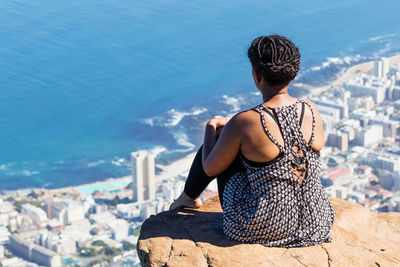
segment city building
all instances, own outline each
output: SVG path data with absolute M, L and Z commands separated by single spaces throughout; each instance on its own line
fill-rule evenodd
M 146 219 L 152 215 L 154 215 L 156 214 L 156 210 L 155 203 L 149 202 L 144 202 L 146 203 L 142 203 L 140 212 L 140 216 L 142 219 Z
M 107 223 L 107 224 L 110 228 L 112 232 L 112 236 L 114 240 L 120 241 L 125 240 L 127 239 L 129 232 L 129 224 L 126 220 L 120 219 L 115 219 L 113 220 L 109 220 Z
M 339 110 L 340 114 L 340 119 L 343 119 L 348 118 L 348 105 L 347 103 L 350 96 L 350 92 L 346 91 L 340 93 L 341 98 L 336 99 L 326 98 L 319 99 L 314 98 L 313 97 L 312 102 L 316 104 L 319 110 L 323 107 L 327 107 Z
M 46 212 L 42 209 L 32 205 L 28 203 L 27 203 L 23 205 L 22 204 L 21 211 L 22 213 L 27 215 L 33 222 L 36 226 L 41 227 L 45 227 L 47 224 L 48 220 Z
M 131 152 L 132 166 L 132 174 L 133 184 L 132 183 L 133 190 L 133 202 L 139 202 L 147 200 L 155 200 L 155 161 L 154 156 L 150 153 L 146 151 L 141 151 L 137 152 Z
M 347 82 L 344 86 L 347 91 L 351 92 L 351 96 L 354 98 L 366 96 L 370 96 L 374 99 L 375 103 L 379 104 L 383 102 L 386 96 L 386 92 L 391 85 L 391 81 L 390 79 L 374 77 L 364 73 L 356 75 Z
M 328 195 L 336 198 L 345 199 L 347 198 L 349 191 L 352 191 L 347 187 L 339 185 L 333 185 L 326 188 Z
M 366 147 L 371 145 L 376 144 L 383 139 L 383 129 L 381 125 L 369 125 L 362 130 L 359 135 L 358 141 L 359 145 Z
M 339 149 L 340 151 L 345 152 L 348 150 L 348 143 L 349 141 L 348 134 L 340 131 L 336 131 L 334 132 L 330 132 L 328 136 L 328 139 L 326 143 L 327 146 L 335 147 Z
M 85 218 L 85 209 L 83 205 L 79 202 L 72 199 L 63 199 L 50 203 L 50 208 L 51 218 L 54 218 L 58 220 L 64 224 L 64 225 L 71 224 L 74 222 L 82 220 Z
M 322 105 L 317 107 L 322 117 L 323 116 L 327 116 L 332 118 L 333 127 L 340 121 L 341 115 L 341 110 L 337 108 L 324 105 Z
M 0 221 L 0 246 L 8 242 L 10 234 L 10 233 L 5 225 L 2 225 Z
M 71 255 L 76 252 L 76 245 L 75 241 L 71 238 L 65 235 L 61 234 L 55 234 L 51 232 L 47 231 L 43 231 L 39 233 L 35 242 L 42 246 L 62 255 L 65 256 Z
M 372 167 L 373 168 L 384 170 L 391 172 L 396 172 L 400 171 L 400 156 L 398 155 L 391 154 L 387 153 L 377 154 L 379 153 L 371 153 L 373 152 L 369 153 L 365 156 L 361 158 L 359 163 L 367 165 Z
M 398 85 L 397 85 L 393 87 L 391 91 L 391 99 L 394 100 L 399 100 L 400 98 L 400 86 Z
M 26 240 L 17 234 L 13 234 L 10 238 L 9 245 L 13 252 L 22 257 L 28 260 L 36 263 L 40 265 L 43 265 L 51 267 L 57 267 L 61 266 L 61 260 L 59 256 L 54 252 L 50 250 L 35 244 L 32 242 Z
M 137 202 L 133 202 L 135 203 L 123 204 L 118 204 L 116 207 L 116 213 L 117 217 L 123 218 L 129 220 L 135 218 L 140 217 L 140 204 Z
M 387 58 L 382 57 L 380 60 L 376 60 L 374 63 L 374 76 L 378 78 L 386 78 L 389 71 L 389 62 Z
M 400 190 L 400 173 L 398 172 L 392 172 L 385 170 L 379 170 L 379 181 L 382 187 L 388 190 L 394 190 L 392 191 Z

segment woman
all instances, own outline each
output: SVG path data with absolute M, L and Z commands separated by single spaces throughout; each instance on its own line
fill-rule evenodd
M 300 54 L 297 47 L 285 37 L 274 35 L 258 37 L 254 40 L 248 50 L 248 54 L 252 67 L 252 73 L 255 85 L 262 95 L 263 103 L 249 110 L 239 113 L 229 120 L 223 117 L 216 116 L 207 123 L 203 145 L 195 158 L 183 192 L 171 206 L 171 210 L 182 206 L 196 208 L 202 205 L 199 197 L 210 181 L 217 176 L 219 194 L 223 210 L 223 229 L 228 238 L 249 243 L 259 243 L 269 246 L 278 246 L 289 247 L 314 245 L 331 240 L 330 231 L 334 218 L 332 206 L 319 178 L 320 170 L 319 152 L 324 144 L 323 126 L 321 118 L 315 105 L 309 101 L 300 100 L 288 95 L 288 85 L 295 77 L 299 69 L 300 61 Z M 222 134 L 217 138 L 217 130 L 223 126 Z

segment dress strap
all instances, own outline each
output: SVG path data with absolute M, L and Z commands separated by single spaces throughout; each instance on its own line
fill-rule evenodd
M 300 118 L 299 124 L 301 128 L 304 116 L 305 108 L 305 104 L 302 100 L 301 105 L 302 103 L 302 108 Z
M 267 108 L 264 108 L 266 109 L 262 109 L 269 114 L 279 126 L 279 122 L 275 115 Z
M 280 124 L 277 118 L 273 114 L 273 113 L 266 108 L 265 109 L 260 106 L 258 106 L 252 109 L 260 114 L 261 121 L 265 132 L 266 134 L 269 138 L 280 150 L 282 153 L 284 150 L 284 149 L 280 143 L 273 137 L 268 128 L 266 124 L 265 116 L 262 110 L 264 110 L 274 119 L 280 129 Z

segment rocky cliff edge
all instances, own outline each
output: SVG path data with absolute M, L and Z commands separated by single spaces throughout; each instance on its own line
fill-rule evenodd
M 310 247 L 294 248 L 271 248 L 256 244 L 244 244 L 226 239 L 222 231 L 222 211 L 217 197 L 207 200 L 200 209 L 181 209 L 164 212 L 149 218 L 143 223 L 137 246 L 138 253 L 142 266 L 190 266 L 243 266 L 247 267 L 254 266 L 400 266 L 400 213 L 390 213 L 378 214 L 370 212 L 357 204 L 338 199 L 331 199 L 334 208 L 336 219 L 332 229 L 333 242 Z

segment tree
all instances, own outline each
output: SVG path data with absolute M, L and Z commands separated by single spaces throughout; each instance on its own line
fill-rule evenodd
M 92 242 L 92 245 L 96 246 L 100 246 L 104 247 L 107 246 L 104 241 L 100 240 L 96 240 Z
M 89 247 L 82 249 L 80 252 L 80 256 L 87 257 L 92 257 L 96 255 L 97 255 L 97 253 L 96 249 L 91 247 Z
M 123 249 L 129 251 L 127 250 L 132 250 L 136 249 L 136 245 L 131 243 L 127 241 L 123 241 Z
M 113 247 L 107 247 L 109 246 L 105 247 L 105 255 L 110 256 L 115 256 L 121 254 L 122 254 L 122 249 L 115 248 Z

